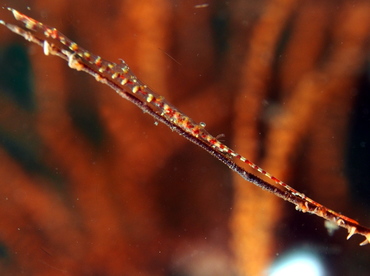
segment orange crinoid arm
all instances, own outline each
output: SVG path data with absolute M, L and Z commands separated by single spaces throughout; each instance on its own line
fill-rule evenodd
M 1 21 L 0 22 L 13 32 L 24 37 L 28 41 L 38 44 L 42 47 L 45 55 L 56 55 L 67 61 L 70 68 L 83 71 L 91 75 L 98 81 L 109 86 L 124 98 L 135 104 L 141 109 L 169 127 L 214 156 L 246 180 L 268 191 L 285 200 L 295 204 L 297 210 L 314 214 L 348 230 L 347 240 L 354 234 L 360 234 L 366 238 L 360 245 L 370 244 L 370 229 L 361 225 L 356 221 L 328 208 L 299 192 L 224 144 L 206 131 L 204 123 L 197 123 L 150 89 L 136 77 L 125 62 L 121 60 L 117 63 L 108 61 L 82 48 L 57 30 L 33 19 L 13 9 L 9 8 L 16 20 L 22 22 L 26 29 Z M 238 160 L 248 165 L 261 174 L 272 180 L 275 186 L 250 173 L 238 165 L 232 160 Z

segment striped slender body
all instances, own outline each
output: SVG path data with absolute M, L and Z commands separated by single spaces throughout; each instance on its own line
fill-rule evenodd
M 14 25 L 0 21 L 0 23 L 4 25 L 14 32 L 22 36 L 26 39 L 42 46 L 44 51 L 45 55 L 53 54 L 68 59 L 68 65 L 72 68 L 78 70 L 82 70 L 94 76 L 96 80 L 109 85 L 119 94 L 127 99 L 123 91 L 134 97 L 142 104 L 146 105 L 157 114 L 196 139 L 199 139 L 211 147 L 226 158 L 234 158 L 248 165 L 260 173 L 272 180 L 287 192 L 288 196 L 279 196 L 295 204 L 297 210 L 313 213 L 335 223 L 336 224 L 347 229 L 349 233 L 348 238 L 357 233 L 365 236 L 366 240 L 360 244 L 364 245 L 370 242 L 370 230 L 362 226 L 356 221 L 329 209 L 304 195 L 269 173 L 260 167 L 227 146 L 206 131 L 203 124 L 194 122 L 190 117 L 181 112 L 162 97 L 154 92 L 138 79 L 132 72 L 127 64 L 122 59 L 119 64 L 107 61 L 81 47 L 54 28 L 49 27 L 13 9 L 9 9 L 17 20 L 24 23 L 27 29 L 43 34 L 46 38 L 45 40 L 39 39 L 32 34 Z M 54 42 L 62 44 L 66 49 L 50 43 L 48 39 L 52 39 Z

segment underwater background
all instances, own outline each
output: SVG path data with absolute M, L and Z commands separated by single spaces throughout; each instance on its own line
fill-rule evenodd
M 215 159 L 151 118 L 108 88 L 87 75 L 73 70 L 61 59 L 44 55 L 43 50 L 1 27 L 0 38 L 0 275 L 278 275 L 275 268 L 290 256 L 310 256 L 322 267 L 309 275 L 370 275 L 370 245 L 360 247 L 363 237 L 355 236 L 347 242 L 345 229 L 334 231 L 318 217 L 297 212 L 292 205 L 244 181 Z M 294 188 L 330 208 L 370 227 L 370 1 L 332 0 L 316 1 L 274 0 L 256 1 L 193 0 L 53 1 L 38 0 L 30 1 L 0 0 L 1 7 L 12 7 L 60 31 L 83 47 L 111 61 L 125 60 L 136 75 L 151 88 L 197 122 L 205 122 L 207 130 L 222 141 Z M 0 19 L 15 23 L 9 11 L 0 8 Z M 311 269 L 301 265 L 291 275 L 303 275 Z

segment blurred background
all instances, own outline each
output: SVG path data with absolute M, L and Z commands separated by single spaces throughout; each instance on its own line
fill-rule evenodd
M 164 275 L 181 276 L 204 275 L 291 275 L 277 272 L 285 260 L 300 256 L 307 262 L 294 261 L 293 275 L 370 275 L 370 246 L 357 246 L 364 238 L 357 236 L 346 242 L 346 230 L 328 232 L 321 218 L 295 211 L 294 206 L 244 181 L 211 156 L 163 126 L 106 87 L 87 75 L 70 69 L 62 59 L 44 56 L 43 49 L 0 27 L 0 275 Z M 197 122 L 205 122 L 209 132 L 280 179 L 319 202 L 370 227 L 370 43 L 370 2 L 366 0 L 302 0 L 233 0 L 190 0 L 54 1 L 36 0 L 32 1 L 0 0 L 1 7 L 12 7 L 58 29 L 83 47 L 111 61 L 125 60 L 140 79 Z M 15 23 L 12 15 L 6 9 L 0 9 L 0 19 Z

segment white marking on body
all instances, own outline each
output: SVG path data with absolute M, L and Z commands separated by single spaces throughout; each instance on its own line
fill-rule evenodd
M 146 101 L 149 103 L 153 100 L 154 96 L 152 94 L 148 94 Z
M 101 57 L 99 56 L 95 59 L 94 63 L 97 65 L 99 65 L 101 62 Z
M 132 91 L 134 94 L 138 92 L 140 88 L 140 86 L 134 86 L 132 89 Z
M 348 233 L 347 240 L 348 240 L 354 235 L 356 231 L 356 227 L 351 227 L 348 229 L 349 235 Z
M 48 56 L 50 53 L 50 43 L 49 45 L 48 41 L 45 40 L 43 44 L 43 50 L 45 55 Z
M 104 73 L 105 72 L 107 68 L 103 66 L 98 69 L 98 70 L 100 73 Z
M 71 50 L 76 51 L 77 51 L 79 47 L 78 46 L 77 44 L 73 42 L 70 47 Z
M 69 67 L 74 69 L 78 71 L 84 70 L 83 69 L 84 67 L 82 63 L 76 58 L 76 54 L 74 52 L 73 54 L 69 52 L 64 52 L 69 54 L 67 54 L 68 58 L 68 65 Z

